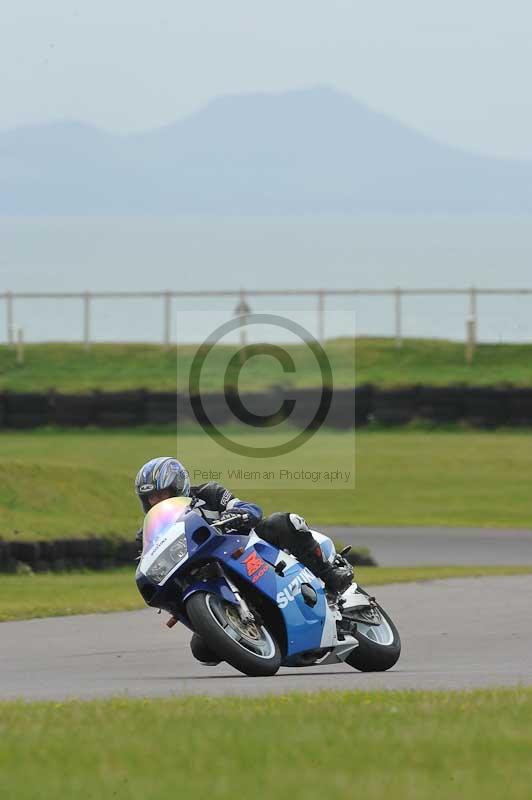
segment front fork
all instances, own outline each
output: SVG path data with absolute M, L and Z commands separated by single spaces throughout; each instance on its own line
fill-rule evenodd
M 224 577 L 232 591 L 238 603 L 240 616 L 243 622 L 245 623 L 256 622 L 255 618 L 248 605 L 245 599 L 241 594 L 239 590 L 223 570 L 222 571 Z

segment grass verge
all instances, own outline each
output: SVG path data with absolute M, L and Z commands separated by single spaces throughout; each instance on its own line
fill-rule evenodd
M 21 619 L 133 610 L 143 608 L 144 604 L 135 586 L 133 569 L 124 568 L 105 572 L 96 572 L 24 575 L 1 575 L 0 580 L 0 622 Z M 356 579 L 361 585 L 373 587 L 385 584 L 464 577 L 532 574 L 532 566 L 441 566 L 435 567 L 378 567 L 356 568 Z
M 357 384 L 371 383 L 385 387 L 416 384 L 437 385 L 464 383 L 471 385 L 491 385 L 503 383 L 525 386 L 532 386 L 532 344 L 479 344 L 476 350 L 474 365 L 466 365 L 463 343 L 443 340 L 406 339 L 398 352 L 394 340 L 389 338 L 331 339 L 325 343 L 325 349 L 330 360 L 337 387 L 350 387 L 356 379 Z M 198 345 L 188 345 L 167 350 L 158 345 L 138 344 L 94 344 L 88 353 L 78 344 L 32 344 L 25 346 L 25 363 L 17 365 L 14 347 L 0 346 L 0 388 L 15 391 L 45 391 L 53 387 L 58 391 L 80 393 L 96 389 L 111 391 L 145 388 L 171 391 L 175 389 L 177 356 L 180 364 L 179 376 L 185 380 Z M 280 378 L 279 365 L 272 359 L 253 359 L 242 372 L 239 384 L 244 391 L 259 391 L 277 384 Z M 218 345 L 206 363 L 202 383 L 204 391 L 219 391 L 227 363 L 237 346 Z M 292 384 L 298 387 L 314 387 L 319 377 L 312 354 L 305 345 L 286 346 L 297 367 Z
M 523 688 L 466 692 L 329 692 L 257 698 L 116 699 L 86 702 L 0 703 L 0 794 L 20 800 L 59 798 L 141 800 L 171 796 L 222 799 L 240 796 L 265 798 L 319 800 L 323 797 L 410 800 L 446 800 L 462 796 L 472 800 L 497 800 L 504 796 L 517 800 L 528 800 L 532 783 L 532 690 Z
M 529 484 L 532 471 L 532 435 L 524 432 L 435 432 L 419 431 L 345 432 L 320 430 L 307 444 L 285 457 L 268 458 L 266 466 L 274 470 L 282 465 L 313 470 L 325 464 L 340 470 L 354 470 L 354 486 L 336 481 L 327 485 L 288 480 L 281 484 L 270 481 L 248 481 L 234 477 L 234 471 L 244 460 L 222 449 L 203 433 L 149 432 L 58 431 L 51 429 L 28 433 L 0 432 L 0 536 L 6 539 L 26 539 L 78 537 L 97 535 L 131 537 L 141 522 L 141 510 L 133 491 L 133 479 L 140 465 L 156 455 L 177 453 L 191 471 L 193 484 L 203 482 L 199 470 L 218 469 L 219 480 L 241 497 L 256 500 L 267 513 L 290 510 L 303 514 L 311 525 L 455 526 L 529 528 L 532 520 L 532 495 Z M 248 441 L 263 446 L 265 438 L 275 443 L 275 433 L 250 434 Z M 371 548 L 370 533 L 365 544 Z

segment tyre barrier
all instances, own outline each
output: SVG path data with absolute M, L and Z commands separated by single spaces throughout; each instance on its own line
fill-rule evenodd
M 0 541 L 0 573 L 14 573 L 29 569 L 34 572 L 88 569 L 101 570 L 129 564 L 133 568 L 138 554 L 134 536 L 131 540 L 98 538 L 85 539 L 69 539 L 26 541 Z
M 178 396 L 173 392 L 159 392 L 157 393 L 145 393 L 145 402 L 144 415 L 146 424 L 167 424 L 174 423 L 177 417 L 178 401 L 182 396 Z
M 52 394 L 49 399 L 50 407 L 50 423 L 62 427 L 85 427 L 93 423 L 93 395 L 70 395 Z
M 455 423 L 464 418 L 464 411 L 465 407 L 464 400 L 465 393 L 463 388 L 454 386 L 442 387 L 420 386 L 417 393 L 416 402 L 416 414 L 417 418 L 438 424 Z
M 374 405 L 374 399 L 375 391 L 374 387 L 368 384 L 356 388 L 354 392 L 354 411 L 355 427 L 359 427 L 367 425 L 371 420 L 372 412 Z M 337 395 L 342 393 L 337 390 L 333 395 L 333 406 L 331 409 L 334 417 L 338 412 L 335 406 Z M 348 390 L 343 390 L 347 393 Z
M 507 424 L 515 426 L 532 426 L 532 389 L 520 389 L 513 387 L 506 389 L 507 417 Z
M 63 427 L 79 427 L 96 426 L 104 428 L 132 427 L 147 424 L 176 424 L 186 422 L 197 424 L 196 412 L 200 413 L 204 424 L 220 425 L 251 414 L 257 417 L 271 415 L 282 408 L 283 400 L 296 401 L 289 418 L 291 423 L 302 428 L 310 425 L 323 397 L 320 389 L 286 389 L 274 388 L 265 392 L 226 397 L 222 394 L 206 394 L 201 397 L 202 410 L 196 398 L 173 392 L 151 392 L 144 390 L 108 393 L 99 391 L 84 395 L 62 394 L 51 392 L 45 394 L 4 392 L 0 397 L 0 429 L 29 429 L 47 425 Z M 517 426 L 532 426 L 532 389 L 509 386 L 489 387 L 445 386 L 441 387 L 419 386 L 388 389 L 365 385 L 351 389 L 337 389 L 333 391 L 329 410 L 324 422 L 325 426 L 340 429 L 365 426 L 372 421 L 385 426 L 403 425 L 415 420 L 422 420 L 436 425 L 463 422 L 475 427 L 492 428 L 502 425 Z
M 33 393 L 18 393 L 16 394 L 6 393 L 4 397 L 4 427 L 16 429 L 25 429 L 38 427 L 49 424 L 50 403 L 48 395 Z
M 394 390 L 381 390 L 375 391 L 372 416 L 377 423 L 384 425 L 403 425 L 408 423 L 414 419 L 417 415 L 417 403 L 418 389 L 416 387 Z
M 128 565 L 134 570 L 138 553 L 135 540 L 96 538 L 84 539 L 69 539 L 29 541 L 4 541 L 0 539 L 0 573 L 43 572 L 59 572 L 88 569 L 103 570 Z M 352 548 L 346 559 L 354 566 L 376 566 L 376 562 L 366 547 L 359 550 Z
M 145 394 L 143 390 L 118 393 L 111 393 L 95 392 L 92 409 L 94 424 L 100 427 L 112 428 L 117 427 L 132 427 L 145 423 Z
M 508 422 L 508 411 L 507 392 L 503 390 L 489 388 L 475 387 L 468 390 L 464 395 L 464 412 L 463 416 L 464 420 L 475 427 L 490 428 L 495 428 Z

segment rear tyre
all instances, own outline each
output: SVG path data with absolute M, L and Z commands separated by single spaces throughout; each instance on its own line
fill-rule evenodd
M 269 631 L 260 622 L 245 623 L 241 620 L 236 606 L 224 600 L 219 595 L 207 592 L 197 592 L 190 597 L 186 604 L 186 611 L 194 629 L 203 640 L 207 648 L 217 654 L 218 659 L 226 661 L 242 673 L 251 676 L 271 676 L 277 672 L 281 664 L 281 653 L 277 643 Z
M 346 663 L 360 671 L 366 672 L 375 671 L 385 671 L 396 665 L 401 653 L 401 642 L 399 634 L 395 625 L 389 616 L 378 604 L 377 606 L 382 618 L 382 623 L 378 626 L 357 623 L 357 629 L 354 635 L 359 644 L 346 659 Z

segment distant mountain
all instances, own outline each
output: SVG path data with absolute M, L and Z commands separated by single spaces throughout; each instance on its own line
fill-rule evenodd
M 280 94 L 258 94 L 222 97 L 213 101 L 201 111 L 174 124 L 138 135 L 116 136 L 81 123 L 69 122 L 22 128 L 0 133 L 0 214 L 205 214 L 228 215 L 342 214 L 411 214 L 532 213 L 532 163 L 483 157 L 446 146 L 356 102 L 349 96 L 324 87 Z

